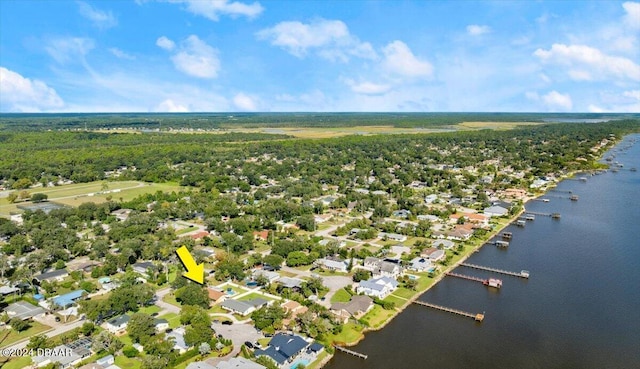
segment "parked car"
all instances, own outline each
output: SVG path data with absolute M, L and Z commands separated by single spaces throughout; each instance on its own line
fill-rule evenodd
M 224 321 L 220 324 L 227 325 L 231 325 L 234 323 L 231 321 Z
M 254 347 L 254 346 L 251 342 L 247 341 L 243 344 L 249 348 L 253 349 Z

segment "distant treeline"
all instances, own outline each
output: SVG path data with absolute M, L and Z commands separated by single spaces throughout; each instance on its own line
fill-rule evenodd
M 51 114 L 0 114 L 0 131 L 62 130 L 131 128 L 143 130 L 202 129 L 208 130 L 213 129 L 283 127 L 344 127 L 370 125 L 387 125 L 407 128 L 448 126 L 468 121 L 491 122 L 546 122 L 580 120 L 635 119 L 640 118 L 640 114 L 619 114 L 577 113 L 565 114 L 551 113 L 470 113 L 465 113 L 178 113 L 129 113 L 115 114 L 99 113 L 91 114 L 85 113 Z

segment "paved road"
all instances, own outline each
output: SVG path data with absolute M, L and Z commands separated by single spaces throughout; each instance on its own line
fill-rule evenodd
M 162 300 L 167 294 L 172 293 L 170 287 L 169 287 L 158 290 L 156 293 L 157 301 L 154 303 L 162 309 L 157 315 L 162 315 L 168 313 L 174 313 L 179 314 L 181 310 L 180 308 L 171 304 L 167 303 Z

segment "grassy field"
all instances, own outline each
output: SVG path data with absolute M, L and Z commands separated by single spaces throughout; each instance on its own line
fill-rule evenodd
M 18 332 L 12 329 L 7 330 L 7 329 L 0 330 L 0 337 L 4 337 L 9 332 L 7 336 L 1 341 L 0 345 L 6 346 L 21 340 L 43 332 L 48 331 L 51 327 L 42 324 L 35 321 L 30 322 L 31 326 L 30 328 L 22 332 Z
M 11 357 L 13 358 L 2 357 L 0 360 L 0 368 L 5 369 L 21 369 L 29 367 L 32 362 L 31 356 L 24 356 L 22 357 Z
M 460 129 L 486 129 L 507 130 L 516 128 L 520 126 L 529 126 L 542 124 L 543 123 L 531 122 L 464 122 L 457 125 Z
M 174 313 L 168 313 L 158 317 L 159 318 L 166 319 L 168 322 L 170 328 L 174 329 L 180 326 L 180 318 L 178 314 Z
M 141 368 L 141 364 L 142 364 L 140 360 L 136 358 L 127 358 L 126 356 L 122 355 L 119 355 L 115 356 L 115 365 L 116 365 L 123 369 L 137 369 Z
M 110 196 L 115 200 L 129 201 L 140 195 L 160 191 L 166 192 L 177 191 L 185 188 L 173 183 L 147 183 L 135 181 L 94 181 L 96 182 L 74 184 L 52 187 L 28 189 L 27 192 L 32 193 L 42 193 L 48 195 L 48 200 L 58 203 L 74 207 L 86 202 L 102 203 L 107 201 L 107 197 Z M 0 216 L 8 217 L 11 212 L 21 212 L 16 206 L 22 203 L 12 204 L 4 197 L 0 199 Z M 115 190 L 119 190 L 119 192 L 112 192 Z M 25 202 L 24 204 L 30 204 L 30 202 Z
M 332 296 L 331 301 L 331 303 L 340 302 L 347 302 L 351 299 L 351 295 L 345 290 L 344 289 L 340 289 L 336 291 L 336 293 Z
M 388 320 L 391 316 L 395 314 L 395 310 L 391 309 L 392 310 L 384 310 L 380 305 L 374 305 L 373 309 L 363 316 L 362 320 L 367 323 L 369 327 L 374 328 L 378 327 Z

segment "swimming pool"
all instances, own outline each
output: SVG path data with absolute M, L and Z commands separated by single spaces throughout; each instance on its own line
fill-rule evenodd
M 309 363 L 310 361 L 307 359 L 298 359 L 298 360 L 291 364 L 290 369 L 296 369 L 299 365 L 303 365 L 306 367 Z

